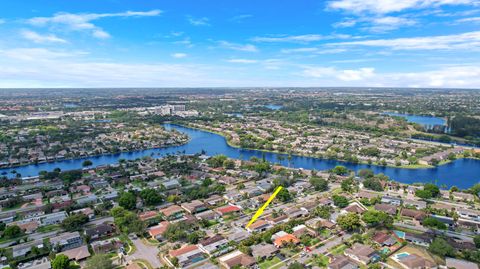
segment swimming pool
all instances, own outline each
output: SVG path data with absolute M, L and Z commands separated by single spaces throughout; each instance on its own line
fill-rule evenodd
M 395 230 L 394 232 L 397 236 L 398 237 L 402 239 L 405 239 L 405 232 L 401 231 L 399 231 Z
M 409 253 L 405 252 L 397 254 L 395 256 L 396 259 L 401 259 L 406 257 L 410 255 Z

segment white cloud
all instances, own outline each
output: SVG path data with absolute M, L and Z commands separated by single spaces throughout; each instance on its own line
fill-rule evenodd
M 252 38 L 252 41 L 257 42 L 285 42 L 302 43 L 307 42 L 318 41 L 323 39 L 325 38 L 321 35 L 315 34 L 308 34 L 304 35 L 295 35 L 287 36 L 257 37 Z
M 240 15 L 235 16 L 231 18 L 230 17 L 230 21 L 238 23 L 242 22 L 246 19 L 253 17 L 253 15 L 249 14 L 242 14 Z
M 368 30 L 368 31 L 380 33 L 389 31 L 397 29 L 401 27 L 410 26 L 417 24 L 417 21 L 412 19 L 402 17 L 386 16 L 384 17 L 376 17 L 372 19 L 368 20 L 368 21 L 371 25 L 364 27 L 364 29 Z
M 389 48 L 395 50 L 469 50 L 479 50 L 480 46 L 480 31 L 468 32 L 459 34 L 438 36 L 414 37 L 406 38 L 384 39 L 367 40 L 336 43 L 331 43 L 330 46 L 356 46 L 379 47 Z
M 406 72 L 378 73 L 375 69 L 370 67 L 355 69 L 338 69 L 333 67 L 311 66 L 306 66 L 301 74 L 304 77 L 313 79 L 310 84 L 316 81 L 316 83 L 323 83 L 323 85 L 352 86 L 358 86 L 371 87 L 375 86 L 384 87 L 428 87 L 451 88 L 480 88 L 480 66 L 476 65 L 462 65 L 458 66 L 450 66 L 444 67 L 434 70 L 414 72 Z
M 191 16 L 187 16 L 189 23 L 195 26 L 210 26 L 209 19 L 206 17 L 199 18 L 195 18 Z
M 334 27 L 337 28 L 345 28 L 352 27 L 356 25 L 358 21 L 356 19 L 350 18 L 346 18 L 341 21 L 333 24 Z
M 258 60 L 248 59 L 230 59 L 226 61 L 232 63 L 249 64 L 258 63 Z
M 480 23 L 480 17 L 472 17 L 468 18 L 465 18 L 456 20 L 457 23 Z
M 22 37 L 29 40 L 34 42 L 35 43 L 67 43 L 67 41 L 61 38 L 60 38 L 53 34 L 49 34 L 43 35 L 39 34 L 36 32 L 28 30 L 24 30 L 20 32 L 20 33 Z
M 444 5 L 479 5 L 478 0 L 333 0 L 326 5 L 330 9 L 347 11 L 353 13 L 367 13 L 384 14 L 403 11 L 410 9 L 416 9 L 432 7 L 436 7 Z
M 354 81 L 363 80 L 375 76 L 375 68 L 362 68 L 354 70 L 350 69 L 346 70 L 339 70 L 332 67 L 307 67 L 303 72 L 304 75 L 308 77 L 319 78 L 333 77 L 334 78 L 343 81 Z
M 148 64 L 140 63 L 126 63 L 96 59 L 88 57 L 82 52 L 71 52 L 45 49 L 41 48 L 23 48 L 21 49 L 0 49 L 0 87 L 13 87 L 17 86 L 28 87 L 133 87 L 138 86 L 153 87 L 164 86 L 187 87 L 228 84 L 227 80 L 222 77 L 218 79 L 211 76 L 217 74 L 223 70 L 212 71 L 212 67 L 199 64 L 177 64 L 155 63 Z
M 281 52 L 287 54 L 300 53 L 304 53 L 323 54 L 335 54 L 345 52 L 348 50 L 344 48 L 333 48 L 335 49 L 327 48 L 307 47 L 303 47 L 305 48 L 282 49 Z
M 187 56 L 187 54 L 183 53 L 174 53 L 170 55 L 174 58 L 186 58 Z
M 129 11 L 118 13 L 81 13 L 77 14 L 62 12 L 54 14 L 52 17 L 36 17 L 26 20 L 29 24 L 40 27 L 45 26 L 50 26 L 54 29 L 61 27 L 70 31 L 84 31 L 88 32 L 93 36 L 102 39 L 111 37 L 106 31 L 92 23 L 93 21 L 110 17 L 144 17 L 159 16 L 162 12 L 159 10 L 152 10 L 144 12 L 133 11 Z
M 257 47 L 251 44 L 241 44 L 233 43 L 226 41 L 219 41 L 218 43 L 220 47 L 233 50 L 249 52 L 256 52 L 258 51 Z

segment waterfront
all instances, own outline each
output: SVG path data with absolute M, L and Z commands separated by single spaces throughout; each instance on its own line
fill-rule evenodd
M 229 157 L 234 158 L 247 160 L 254 156 L 259 158 L 263 157 L 270 162 L 292 167 L 299 168 L 321 170 L 331 169 L 337 165 L 343 165 L 350 169 L 357 171 L 364 168 L 372 169 L 376 173 L 383 173 L 395 180 L 404 183 L 429 182 L 434 182 L 440 186 L 445 185 L 449 187 L 454 185 L 460 188 L 467 188 L 480 181 L 480 160 L 468 159 L 460 159 L 438 167 L 422 169 L 405 169 L 372 165 L 350 163 L 333 160 L 320 159 L 311 157 L 293 156 L 289 162 L 286 155 L 255 150 L 241 149 L 229 146 L 223 137 L 219 135 L 203 131 L 175 125 L 165 124 L 166 129 L 174 128 L 185 133 L 190 137 L 190 141 L 185 145 L 164 148 L 143 150 L 114 154 L 109 154 L 78 159 L 59 161 L 34 165 L 35 164 L 12 168 L 1 169 L 0 172 L 6 172 L 11 178 L 13 169 L 24 177 L 29 176 L 36 176 L 41 170 L 51 171 L 57 167 L 63 170 L 77 169 L 82 168 L 83 161 L 87 159 L 91 160 L 94 166 L 113 164 L 122 159 L 130 160 L 140 158 L 147 156 L 158 157 L 178 153 L 193 154 L 205 151 L 207 155 L 212 155 L 223 154 Z

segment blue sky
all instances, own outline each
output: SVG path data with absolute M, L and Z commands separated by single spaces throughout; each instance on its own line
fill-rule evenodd
M 101 0 L 24 0 L 20 1 L 0 0 L 0 87 L 171 87 L 320 86 L 450 87 L 467 88 L 480 88 L 480 0 L 333 0 L 329 1 L 291 0 L 244 0 L 240 1 L 222 0 Z

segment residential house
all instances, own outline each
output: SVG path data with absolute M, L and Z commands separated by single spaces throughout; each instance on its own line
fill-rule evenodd
M 165 240 L 165 239 L 163 236 L 163 235 L 167 229 L 170 222 L 166 221 L 162 221 L 162 222 L 155 226 L 149 228 L 148 231 L 149 235 L 153 238 L 156 239 L 161 242 Z
M 247 231 L 252 233 L 255 232 L 261 232 L 265 231 L 271 227 L 269 223 L 266 221 L 262 219 L 259 219 L 252 224 L 246 228 Z
M 253 245 L 251 248 L 252 252 L 252 256 L 258 260 L 259 259 L 263 260 L 264 259 L 272 257 L 279 252 L 279 249 L 274 246 L 275 245 L 269 244 L 259 244 L 257 245 Z
M 220 217 L 218 213 L 212 210 L 207 210 L 196 214 L 195 217 L 200 220 L 215 220 L 219 218 Z
M 300 243 L 300 240 L 295 236 L 291 234 L 285 233 L 286 234 L 276 237 L 273 243 L 277 248 L 281 248 L 282 247 L 286 244 L 296 244 Z
M 377 232 L 372 238 L 372 240 L 381 246 L 387 246 L 389 247 L 395 244 L 398 241 L 392 235 L 390 232 Z
M 410 233 L 406 232 L 405 235 L 404 239 L 408 242 L 418 245 L 426 247 L 428 247 L 432 241 L 433 236 L 428 234 L 418 234 Z
M 348 257 L 364 265 L 366 265 L 370 263 L 379 259 L 379 257 L 375 250 L 369 246 L 358 243 L 356 243 L 350 248 L 346 249 L 344 254 Z
M 413 200 L 409 199 L 405 199 L 403 203 L 404 206 L 409 207 L 413 207 L 417 209 L 417 210 L 421 210 L 426 208 L 427 204 L 425 201 Z
M 463 260 L 452 258 L 448 258 L 447 256 L 446 261 L 446 266 L 447 268 L 464 269 L 477 269 L 480 267 L 475 263 Z
M 228 245 L 228 240 L 227 240 L 222 236 L 217 234 L 215 236 L 202 240 L 198 242 L 198 247 L 204 252 L 211 256 L 213 254 L 218 251 L 219 251 L 224 248 Z
M 12 257 L 14 258 L 21 257 L 26 255 L 30 252 L 33 247 L 35 247 L 39 249 L 43 249 L 44 245 L 43 244 L 43 240 L 36 240 L 34 241 L 33 241 L 17 245 L 13 246 L 12 249 Z
M 410 253 L 411 254 L 407 255 L 398 258 L 398 262 L 403 268 L 408 269 L 421 269 L 425 268 L 432 269 L 438 268 L 437 267 L 435 263 L 423 257 L 416 254 Z
M 216 206 L 220 204 L 224 203 L 224 198 L 218 195 L 213 195 L 203 201 L 210 206 Z
M 384 196 L 381 198 L 381 202 L 384 203 L 393 205 L 398 206 L 400 206 L 402 202 L 402 199 L 396 197 L 388 196 Z
M 58 254 L 62 254 L 65 255 L 70 259 L 68 260 L 73 260 L 77 262 L 84 260 L 91 256 L 91 255 L 88 250 L 88 246 L 86 245 L 84 245 L 82 246 L 66 250 Z
M 218 258 L 219 264 L 225 268 L 225 269 L 229 269 L 240 266 L 247 268 L 250 268 L 256 264 L 256 260 L 251 256 L 245 254 L 238 250 Z
M 345 256 L 344 255 L 340 255 L 333 258 L 331 262 L 329 263 L 327 268 L 330 269 L 358 269 L 359 267 L 358 265 L 349 259 Z
M 70 249 L 76 248 L 82 246 L 83 242 L 83 240 L 79 232 L 75 231 L 76 232 L 66 232 L 51 238 L 50 237 L 50 242 L 53 248 L 58 251 L 64 251 Z
M 172 250 L 169 251 L 169 255 L 172 259 L 174 257 L 178 259 L 178 263 L 181 268 L 189 266 L 193 264 L 202 260 L 204 260 L 203 253 L 196 245 L 186 245 L 178 249 Z
M 203 202 L 202 202 L 198 200 L 193 200 L 193 201 L 186 203 L 181 204 L 181 207 L 191 214 L 195 214 L 206 210 L 208 209 Z
M 374 208 L 378 211 L 384 212 L 390 215 L 396 215 L 397 211 L 397 206 L 389 204 L 385 204 L 381 203 L 382 204 L 375 204 Z
M 41 216 L 40 220 L 41 222 L 41 226 L 43 226 L 55 224 L 60 224 L 63 220 L 67 218 L 67 216 L 66 212 L 62 211 L 59 212 L 48 214 Z
M 177 179 L 170 179 L 172 180 L 165 181 L 161 184 L 165 187 L 166 190 L 178 189 L 177 188 L 181 187 L 181 185 Z
M 173 220 L 181 218 L 184 216 L 184 211 L 180 206 L 176 205 L 172 205 L 168 207 L 160 210 L 160 212 L 164 217 L 167 220 Z
M 457 211 L 458 214 L 460 218 L 472 220 L 476 221 L 480 221 L 480 211 L 476 210 L 463 208 L 459 208 Z
M 94 210 L 88 207 L 80 209 L 71 212 L 71 214 L 81 214 L 79 213 L 86 215 L 89 219 L 90 220 L 94 219 L 95 215 Z
M 367 211 L 367 209 L 359 205 L 359 204 L 355 202 L 353 203 L 341 210 L 342 213 L 346 213 L 350 212 L 351 213 L 356 213 L 361 214 L 366 211 Z
M 229 205 L 221 207 L 215 209 L 215 211 L 223 217 L 224 216 L 230 214 L 234 214 L 241 211 L 241 208 L 237 206 L 233 205 Z
M 414 220 L 421 221 L 426 217 L 426 213 L 422 211 L 418 210 L 409 209 L 403 208 L 401 211 L 400 215 L 403 217 L 409 218 Z
M 111 225 L 107 224 L 100 224 L 96 226 L 91 228 L 87 228 L 85 231 L 85 235 L 91 240 L 94 240 L 100 238 L 110 236 L 115 232 L 115 228 Z
M 158 223 L 158 222 L 160 219 L 158 212 L 154 211 L 146 211 L 138 214 L 140 220 L 144 221 L 147 225 L 148 226 Z

